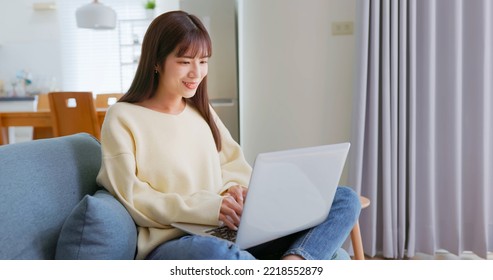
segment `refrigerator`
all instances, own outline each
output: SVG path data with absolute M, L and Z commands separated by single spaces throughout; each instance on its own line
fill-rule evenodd
M 196 16 L 203 22 L 208 31 L 212 41 L 212 56 L 208 63 L 209 68 L 208 77 L 208 91 L 211 105 L 217 113 L 222 121 L 228 129 L 234 139 L 239 143 L 239 110 L 238 71 L 237 25 L 236 0 L 180 0 L 179 5 L 180 9 Z

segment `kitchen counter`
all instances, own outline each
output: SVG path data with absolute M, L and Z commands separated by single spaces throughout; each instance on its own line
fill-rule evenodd
M 0 98 L 0 102 L 18 101 L 32 101 L 36 98 L 33 96 L 23 96 L 7 97 L 3 96 L 1 97 Z

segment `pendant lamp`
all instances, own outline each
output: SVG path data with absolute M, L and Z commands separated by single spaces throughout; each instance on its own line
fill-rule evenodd
M 91 3 L 81 7 L 76 10 L 76 18 L 78 28 L 99 29 L 114 29 L 116 25 L 116 12 L 111 8 L 100 3 L 96 0 Z

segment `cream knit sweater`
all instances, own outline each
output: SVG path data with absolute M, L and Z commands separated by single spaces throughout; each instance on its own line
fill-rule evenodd
M 217 225 L 222 199 L 221 193 L 234 185 L 248 185 L 251 172 L 251 167 L 246 161 L 238 144 L 233 140 L 225 126 L 213 111 L 222 138 L 222 150 L 218 153 L 209 126 L 195 109 L 188 103 L 183 112 L 177 115 L 164 114 L 135 104 L 121 102 L 115 104 L 108 109 L 102 129 L 101 143 L 102 147 L 102 166 L 96 181 L 103 186 L 122 202 L 138 226 L 138 246 L 137 259 L 143 259 L 154 248 L 165 241 L 181 236 L 183 232 L 170 226 L 171 222 L 185 222 Z

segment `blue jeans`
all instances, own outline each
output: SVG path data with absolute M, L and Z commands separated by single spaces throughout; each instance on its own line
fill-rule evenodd
M 299 255 L 306 259 L 313 260 L 349 259 L 349 255 L 341 247 L 358 219 L 361 208 L 358 195 L 349 187 L 338 187 L 328 217 L 324 222 L 312 228 L 262 244 L 246 250 L 242 250 L 234 244 L 228 241 L 213 237 L 187 235 L 180 238 L 168 241 L 155 248 L 145 259 L 176 260 L 203 260 L 208 259 L 227 260 L 277 259 L 290 254 Z

